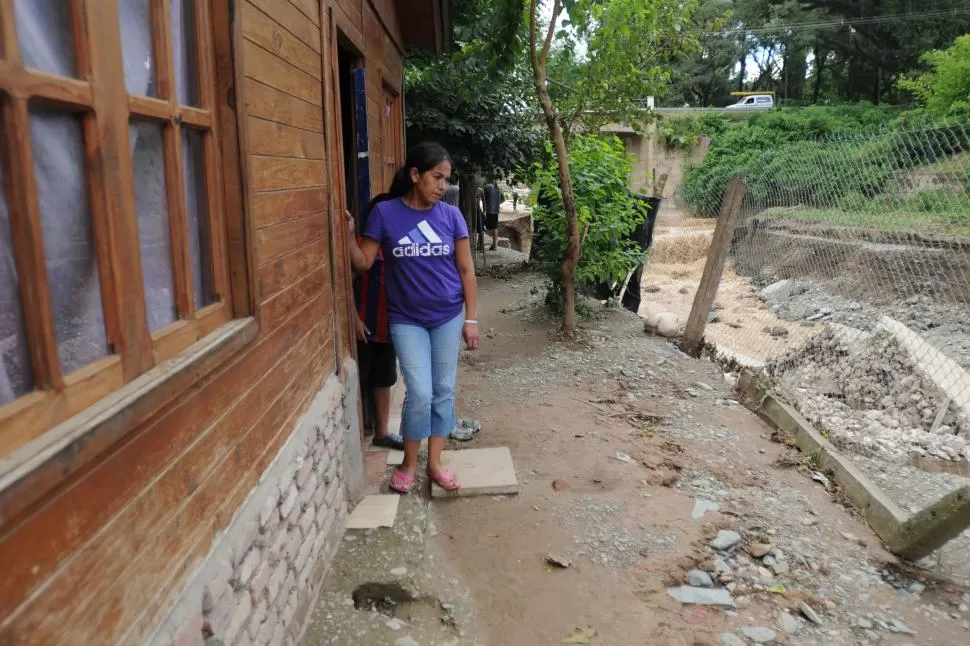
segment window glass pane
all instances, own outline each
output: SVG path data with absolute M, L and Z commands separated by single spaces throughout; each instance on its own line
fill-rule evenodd
M 31 107 L 30 128 L 48 278 L 51 294 L 55 329 L 62 372 L 68 374 L 108 354 L 98 270 L 85 176 L 85 151 L 82 128 L 77 115 Z
M 0 181 L 0 405 L 5 404 L 33 390 L 33 378 L 18 285 L 18 275 L 16 270 L 10 226 L 10 216 L 6 194 L 6 181 Z M 3 178 L 3 163 L 0 159 L 0 178 Z
M 198 68 L 196 51 L 197 37 L 197 31 L 194 0 L 169 0 L 172 20 L 174 66 L 175 72 L 176 98 L 180 104 L 194 106 L 198 106 L 198 85 L 197 72 Z
M 132 164 L 137 211 L 140 252 L 149 328 L 153 332 L 178 320 L 174 277 L 170 222 L 167 200 L 162 132 L 160 124 L 148 122 L 134 122 L 129 126 L 132 145 Z
M 59 75 L 72 77 L 77 74 L 71 4 L 65 0 L 14 0 L 16 29 L 25 66 Z
M 192 269 L 193 287 L 197 308 L 202 308 L 219 300 L 214 288 L 212 269 L 211 244 L 205 177 L 204 154 L 204 135 L 198 131 L 186 128 L 182 131 L 182 159 L 184 167 L 184 178 Z
M 126 89 L 129 94 L 156 97 L 157 95 L 154 53 L 153 54 L 151 0 L 121 0 L 119 5 L 125 81 Z

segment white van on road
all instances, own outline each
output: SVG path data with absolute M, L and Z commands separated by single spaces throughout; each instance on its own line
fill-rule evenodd
M 727 110 L 747 110 L 770 109 L 774 107 L 774 97 L 768 94 L 749 95 L 734 104 L 727 106 Z

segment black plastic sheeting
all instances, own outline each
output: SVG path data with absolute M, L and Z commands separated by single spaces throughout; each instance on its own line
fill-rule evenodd
M 644 254 L 651 248 L 659 209 L 662 202 L 662 198 L 636 194 L 634 198 L 647 204 L 647 215 L 637 228 L 628 235 L 627 239 L 635 242 Z M 643 262 L 635 268 L 623 297 L 622 304 L 625 308 L 636 313 L 639 309 L 641 289 L 640 280 L 643 267 Z M 618 298 L 623 287 L 624 276 L 619 276 L 608 282 L 602 282 L 592 287 L 591 291 L 596 298 L 603 300 Z

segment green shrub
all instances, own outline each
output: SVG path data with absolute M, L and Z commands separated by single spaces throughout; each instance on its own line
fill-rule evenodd
M 695 114 L 668 116 L 659 117 L 656 124 L 659 138 L 662 146 L 667 150 L 687 150 L 698 143 L 702 137 L 713 137 L 722 134 L 730 125 L 730 121 L 720 113 L 704 113 L 699 116 Z
M 970 35 L 965 35 L 958 38 L 949 49 L 942 51 L 932 51 L 925 54 L 922 60 L 931 70 L 921 75 L 904 78 L 898 83 L 901 88 L 914 94 L 932 115 L 966 115 L 970 110 Z
M 902 115 L 890 109 L 861 104 L 856 106 L 772 111 L 753 115 L 747 123 L 732 124 L 712 141 L 712 148 L 703 162 L 686 170 L 681 190 L 687 208 L 698 217 L 716 217 L 727 182 L 737 177 L 746 180 L 750 197 L 765 206 L 779 207 L 803 205 L 828 209 L 843 202 L 873 199 L 892 185 L 898 172 L 933 163 L 970 150 L 970 128 L 929 122 L 925 114 Z
M 627 238 L 646 217 L 642 203 L 635 199 L 627 188 L 633 160 L 618 137 L 577 136 L 570 147 L 570 167 L 582 241 L 581 254 L 575 277 L 580 284 L 592 284 L 628 273 L 640 259 L 640 250 Z M 551 160 L 534 166 L 534 193 L 538 198 L 533 213 L 536 231 L 534 246 L 537 265 L 557 287 L 561 285 L 560 263 L 566 248 L 567 232 L 557 165 Z

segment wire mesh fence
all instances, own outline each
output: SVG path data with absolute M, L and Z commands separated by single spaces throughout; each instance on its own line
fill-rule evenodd
M 790 144 L 722 172 L 703 173 L 681 188 L 684 209 L 694 217 L 661 227 L 645 274 L 642 315 L 649 317 L 668 310 L 686 322 L 700 279 L 725 186 L 730 178 L 742 178 L 747 190 L 713 308 L 709 314 L 704 337 L 725 366 L 763 368 L 774 389 L 795 406 L 839 447 L 852 454 L 874 480 L 887 487 L 902 508 L 914 511 L 968 480 L 970 467 L 970 125 L 952 122 Z

